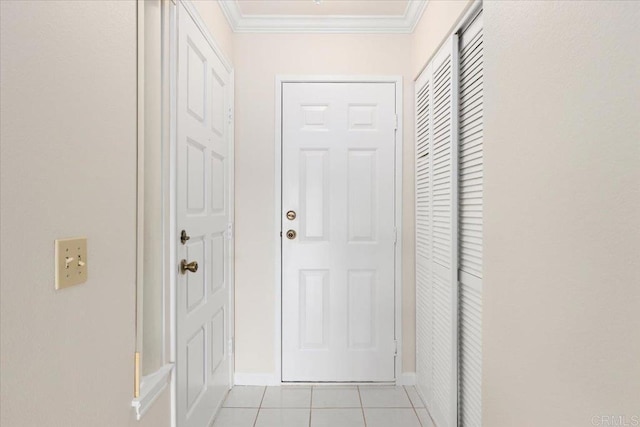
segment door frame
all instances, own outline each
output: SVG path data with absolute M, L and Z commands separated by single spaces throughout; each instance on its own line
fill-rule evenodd
M 168 262 L 167 274 L 169 278 L 169 318 L 168 325 L 170 341 L 170 359 L 176 368 L 171 378 L 171 427 L 178 427 L 177 412 L 177 402 L 178 394 L 176 377 L 177 367 L 176 361 L 177 353 L 177 293 L 178 263 L 177 252 L 178 244 L 177 209 L 177 134 L 178 38 L 178 17 L 180 6 L 184 6 L 184 11 L 191 17 L 216 55 L 220 60 L 224 68 L 230 75 L 230 121 L 228 130 L 229 152 L 228 158 L 229 178 L 228 184 L 229 198 L 228 203 L 231 239 L 227 240 L 229 247 L 229 257 L 226 266 L 229 272 L 228 280 L 229 294 L 229 321 L 227 327 L 228 340 L 226 349 L 229 360 L 229 376 L 230 386 L 234 386 L 235 356 L 235 274 L 235 214 L 234 210 L 235 202 L 235 126 L 234 116 L 235 108 L 235 73 L 232 63 L 226 56 L 213 36 L 191 0 L 163 0 L 168 2 L 170 11 L 167 25 L 162 27 L 163 37 L 168 45 L 162 48 L 168 50 L 168 58 L 163 58 L 163 70 L 167 69 L 167 76 L 163 77 L 163 84 L 168 85 L 169 147 L 168 163 L 169 173 L 169 184 L 167 214 L 168 239 L 166 239 Z
M 342 75 L 275 75 L 275 167 L 274 171 L 275 179 L 275 216 L 274 231 L 275 251 L 276 255 L 274 260 L 275 272 L 275 321 L 274 327 L 275 333 L 274 346 L 275 350 L 274 359 L 276 364 L 273 385 L 288 384 L 282 381 L 282 249 L 282 230 L 281 226 L 282 210 L 282 91 L 284 83 L 394 83 L 397 123 L 395 150 L 395 198 L 395 207 L 394 212 L 396 236 L 394 275 L 395 313 L 395 339 L 397 343 L 395 366 L 395 384 L 402 383 L 402 242 L 402 227 L 403 133 L 403 106 L 402 102 L 403 88 L 403 81 L 402 76 L 394 75 L 390 76 Z

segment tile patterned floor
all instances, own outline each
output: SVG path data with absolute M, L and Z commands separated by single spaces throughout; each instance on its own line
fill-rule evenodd
M 330 386 L 297 386 L 265 387 L 237 386 L 230 391 L 212 427 L 435 427 L 414 387 L 390 386 Z

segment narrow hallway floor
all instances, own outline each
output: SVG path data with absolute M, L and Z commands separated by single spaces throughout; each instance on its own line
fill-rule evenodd
M 351 386 L 323 385 L 321 386 L 293 386 L 271 387 L 237 386 L 230 391 L 221 409 L 212 426 L 219 427 L 435 427 L 414 386 Z

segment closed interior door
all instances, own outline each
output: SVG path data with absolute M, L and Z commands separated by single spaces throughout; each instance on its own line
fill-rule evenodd
M 230 244 L 226 232 L 229 221 L 229 163 L 230 147 L 228 111 L 231 92 L 231 77 L 183 5 L 178 2 L 178 51 L 176 172 L 178 276 L 176 294 L 177 348 L 177 414 L 179 427 L 204 427 L 209 425 L 230 386 L 229 329 L 229 264 Z M 190 264 L 182 268 L 182 262 Z
M 351 381 L 393 381 L 395 377 L 395 193 L 396 83 L 282 83 L 282 381 L 346 382 Z

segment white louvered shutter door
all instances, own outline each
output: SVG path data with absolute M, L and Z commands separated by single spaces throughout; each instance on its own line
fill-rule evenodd
M 432 256 L 431 231 L 431 207 L 432 203 L 431 184 L 431 89 L 432 85 L 431 76 L 431 69 L 429 65 L 416 82 L 416 157 L 415 161 L 416 171 L 416 307 L 416 380 L 417 388 L 428 407 L 432 405 L 433 393 L 432 389 L 433 355 L 433 291 L 430 265 Z
M 432 264 L 433 290 L 433 392 L 433 404 L 431 412 L 435 422 L 439 427 L 457 426 L 457 263 L 457 132 L 457 76 L 457 36 L 453 35 L 433 59 L 433 106 L 432 121 L 433 135 L 431 139 L 432 165 L 432 232 L 433 260 Z
M 427 68 L 430 90 L 428 142 L 427 154 L 424 163 L 428 164 L 428 181 L 426 193 L 427 206 L 426 226 L 418 232 L 427 234 L 423 241 L 427 243 L 426 266 L 422 268 L 417 262 L 416 273 L 419 282 L 419 302 L 425 299 L 424 309 L 419 306 L 418 328 L 431 330 L 424 333 L 425 337 L 417 336 L 419 350 L 431 353 L 426 356 L 421 353 L 417 362 L 419 379 L 418 389 L 426 401 L 430 413 L 439 427 L 452 427 L 457 425 L 458 408 L 457 349 L 458 260 L 457 227 L 458 174 L 457 137 L 458 99 L 457 95 L 458 71 L 458 35 L 453 35 L 433 58 Z M 420 137 L 418 123 L 416 166 L 420 168 L 420 143 L 425 141 Z M 418 209 L 422 206 L 417 193 L 416 197 Z M 432 373 L 422 372 L 430 368 Z M 422 250 L 418 244 L 417 251 Z
M 462 33 L 460 38 L 459 105 L 459 140 L 460 146 L 459 169 L 460 257 L 460 314 L 460 333 L 459 337 L 460 367 L 459 385 L 460 391 L 460 423 L 462 427 L 479 427 L 482 423 L 481 401 L 482 357 L 481 321 L 482 317 L 482 267 L 483 171 L 483 48 L 482 17 L 480 13 L 475 19 Z

